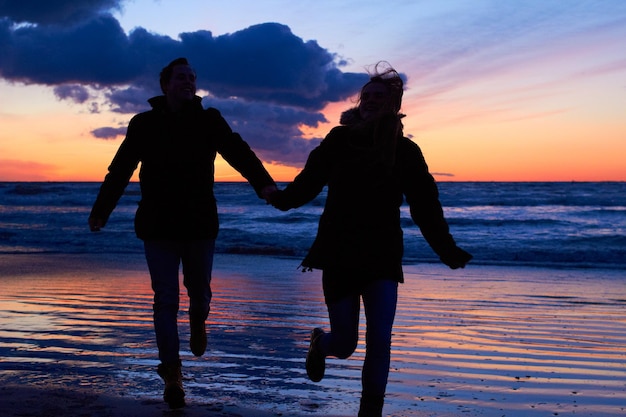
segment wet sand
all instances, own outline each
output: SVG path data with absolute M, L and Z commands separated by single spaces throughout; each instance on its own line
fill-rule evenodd
M 152 333 L 151 290 L 142 256 L 43 255 L 0 255 L 0 416 L 252 416 L 356 416 L 360 386 L 360 372 L 364 350 L 362 339 L 354 356 L 347 360 L 328 359 L 327 377 L 318 385 L 307 380 L 304 367 L 308 333 L 315 326 L 328 327 L 319 274 L 297 272 L 298 260 L 255 256 L 217 255 L 213 281 L 214 298 L 209 323 L 209 347 L 204 358 L 194 358 L 187 347 L 188 323 L 183 302 L 180 319 L 181 347 L 188 407 L 171 412 L 161 400 L 162 382 L 154 371 L 158 362 Z M 470 266 L 463 271 L 452 271 L 439 264 L 406 266 L 406 283 L 400 287 L 400 298 L 394 330 L 391 370 L 384 416 L 403 416 L 617 416 L 626 413 L 626 279 L 621 271 Z

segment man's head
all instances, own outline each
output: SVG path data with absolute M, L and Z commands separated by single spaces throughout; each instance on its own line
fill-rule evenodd
M 196 76 L 195 72 L 188 62 L 186 58 L 178 58 L 171 62 L 163 68 L 160 74 L 160 84 L 162 92 L 166 95 L 168 102 L 176 107 L 182 103 L 191 100 L 195 97 L 196 89 Z

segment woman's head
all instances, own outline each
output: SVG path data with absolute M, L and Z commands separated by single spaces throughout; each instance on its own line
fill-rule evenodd
M 363 86 L 360 93 L 358 107 L 361 118 L 367 120 L 380 114 L 389 112 L 398 113 L 401 107 L 404 83 L 399 74 L 391 67 L 386 63 L 380 63 L 376 65 L 374 72 L 370 77 L 370 81 Z M 385 65 L 382 71 L 378 68 Z

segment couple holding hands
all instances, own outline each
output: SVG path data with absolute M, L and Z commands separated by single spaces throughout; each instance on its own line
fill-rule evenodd
M 157 371 L 165 382 L 164 399 L 172 409 L 185 406 L 177 322 L 179 303 L 179 267 L 182 262 L 183 281 L 189 297 L 190 349 L 195 356 L 203 356 L 207 345 L 206 326 L 212 293 L 210 287 L 214 248 L 218 230 L 217 206 L 213 193 L 215 156 L 217 152 L 249 181 L 259 197 L 283 211 L 299 207 L 311 201 L 327 186 L 327 196 L 316 238 L 302 263 L 304 269 L 322 269 L 323 290 L 329 317 L 330 331 L 313 328 L 306 360 L 307 375 L 314 383 L 323 379 L 326 356 L 348 358 L 357 348 L 361 298 L 366 316 L 366 352 L 363 367 L 359 417 L 381 417 L 389 371 L 392 328 L 397 304 L 398 284 L 402 282 L 403 235 L 400 219 L 400 207 L 406 199 L 411 217 L 441 261 L 452 269 L 463 268 L 472 256 L 457 246 L 449 231 L 439 199 L 438 189 L 418 146 L 403 134 L 401 107 L 404 84 L 398 73 L 388 66 L 375 72 L 361 89 L 357 105 L 342 114 L 340 122 L 310 154 L 303 169 L 284 190 L 278 190 L 274 181 L 245 141 L 231 129 L 217 109 L 204 109 L 196 92 L 196 73 L 185 58 L 178 58 L 167 65 L 160 74 L 161 95 L 150 99 L 151 110 L 135 115 L 129 123 L 126 136 L 109 167 L 89 217 L 90 230 L 99 231 L 106 223 L 139 163 L 141 196 L 135 219 L 135 233 L 143 242 L 154 295 L 154 325 L 160 362 Z

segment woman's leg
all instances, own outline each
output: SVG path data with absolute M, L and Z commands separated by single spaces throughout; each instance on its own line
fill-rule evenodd
M 306 368 L 308 377 L 314 382 L 318 382 L 324 377 L 325 369 L 325 358 L 328 356 L 333 356 L 344 359 L 352 355 L 357 346 L 358 336 L 360 297 L 357 295 L 344 297 L 327 305 L 330 320 L 331 330 L 329 333 L 325 333 L 321 328 L 315 328 L 311 333 L 311 340 L 306 360 Z
M 362 374 L 362 385 L 361 416 L 379 416 L 381 412 L 389 374 L 392 330 L 396 310 L 398 282 L 387 280 L 376 280 L 366 287 L 363 294 L 363 299 L 366 318 L 366 352 Z
M 349 358 L 356 349 L 358 341 L 358 337 L 360 306 L 360 297 L 357 295 L 350 295 L 327 305 L 330 324 L 330 332 L 322 335 L 318 343 L 318 347 L 325 356 L 334 356 L 341 359 Z

